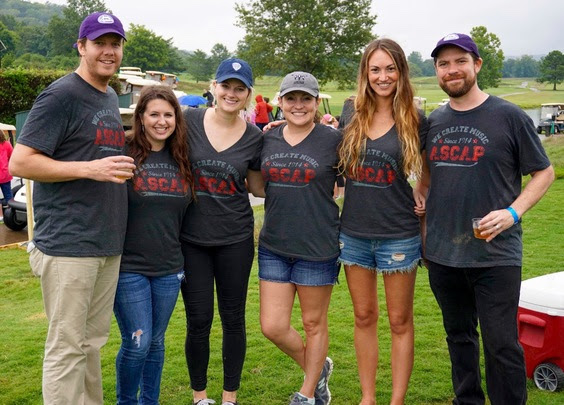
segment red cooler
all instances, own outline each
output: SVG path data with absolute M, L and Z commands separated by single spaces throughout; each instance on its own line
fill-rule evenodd
M 564 272 L 558 272 L 523 281 L 521 285 L 518 313 L 518 320 L 519 340 L 524 350 L 527 376 L 533 379 L 537 387 L 543 390 L 555 391 L 564 388 Z

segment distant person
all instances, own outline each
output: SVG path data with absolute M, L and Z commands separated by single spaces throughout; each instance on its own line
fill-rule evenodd
M 262 133 L 257 127 L 247 122 L 240 116 L 240 112 L 249 108 L 252 100 L 253 75 L 250 65 L 241 59 L 231 58 L 221 62 L 210 87 L 216 101 L 215 108 L 185 110 L 185 116 L 188 126 L 190 157 L 195 184 L 196 200 L 188 208 L 180 235 L 184 257 L 185 279 L 181 287 L 186 313 L 187 331 L 185 351 L 194 403 L 200 405 L 213 404 L 207 395 L 207 374 L 210 351 L 210 335 L 214 314 L 214 295 L 216 291 L 223 332 L 222 358 L 223 366 L 223 383 L 222 404 L 227 405 L 237 404 L 237 397 L 246 350 L 246 336 L 245 313 L 248 283 L 254 256 L 254 221 L 247 188 L 258 196 L 262 196 L 264 187 L 260 170 L 260 154 L 263 142 Z
M 334 125 L 334 118 L 331 114 L 327 113 L 323 115 L 321 120 L 321 124 L 333 127 Z
M 264 97 L 265 104 L 266 103 L 271 107 L 269 111 L 268 112 L 268 116 L 269 122 L 275 121 L 274 120 L 273 112 L 273 108 L 270 104 L 270 99 L 268 97 Z
M 341 118 L 341 116 L 340 115 L 336 115 L 334 118 L 332 125 L 335 129 L 338 129 L 339 127 L 339 122 Z
M 0 188 L 2 192 L 3 197 L 1 201 L 2 211 L 0 214 L 0 220 L 4 219 L 3 218 L 3 212 L 7 207 L 8 201 L 12 198 L 11 183 L 12 178 L 13 178 L 8 169 L 9 161 L 13 151 L 12 145 L 11 144 L 4 134 L 4 132 L 0 130 Z
M 206 105 L 207 107 L 211 107 L 213 106 L 214 98 L 213 94 L 211 93 L 209 89 L 205 92 L 203 93 L 203 97 L 207 99 Z
M 332 196 L 337 176 L 337 148 L 341 138 L 340 133 L 334 129 L 314 122 L 320 102 L 318 82 L 314 76 L 305 72 L 294 72 L 285 76 L 281 84 L 278 103 L 286 118 L 286 122 L 265 134 L 261 162 L 266 194 L 264 222 L 259 239 L 258 257 L 260 286 L 260 319 L 263 334 L 300 366 L 306 375 L 301 388 L 293 395 L 290 404 L 326 405 L 332 402 L 328 384 L 333 368 L 333 361 L 327 356 L 329 337 L 327 315 L 333 286 L 337 281 L 339 270 L 337 259 L 339 252 L 338 239 L 339 209 Z M 290 323 L 295 296 L 299 298 L 305 341 Z
M 402 49 L 395 41 L 386 38 L 372 41 L 365 49 L 360 62 L 355 102 L 357 110 L 345 128 L 341 146 L 339 166 L 346 176 L 344 205 L 342 210 L 339 242 L 341 249 L 339 260 L 344 264 L 354 312 L 354 339 L 362 397 L 360 405 L 375 405 L 375 386 L 379 354 L 378 335 L 379 309 L 377 284 L 379 273 L 382 277 L 391 335 L 392 405 L 404 404 L 414 361 L 414 336 L 413 305 L 416 274 L 421 258 L 420 222 L 414 207 L 424 208 L 424 202 L 415 200 L 409 177 L 413 174 L 419 178 L 422 171 L 422 162 L 420 137 L 426 136 L 428 128 L 426 119 L 413 105 L 413 89 L 409 79 L 408 62 Z
M 127 189 L 124 183 L 133 176 L 133 158 L 124 155 L 125 136 L 121 121 L 116 92 L 107 84 L 117 71 L 122 60 L 125 35 L 122 24 L 117 17 L 105 12 L 89 14 L 82 22 L 76 44 L 80 58 L 79 67 L 73 72 L 52 83 L 37 97 L 19 137 L 10 162 L 10 171 L 14 175 L 34 180 L 35 235 L 29 247 L 32 272 L 40 277 L 48 326 L 43 365 L 43 401 L 47 404 L 103 404 L 100 348 L 107 342 L 127 222 Z
M 431 288 L 442 312 L 451 362 L 455 404 L 485 404 L 485 396 L 481 386 L 479 335 L 477 329 L 479 321 L 484 349 L 487 393 L 491 404 L 525 404 L 527 399 L 526 374 L 523 351 L 518 339 L 517 317 L 521 280 L 522 252 L 521 217 L 539 201 L 554 180 L 554 171 L 541 144 L 532 120 L 517 106 L 480 90 L 476 81 L 483 63 L 475 43 L 469 35 L 453 33 L 442 38 L 431 53 L 440 87 L 449 95 L 451 101 L 432 112 L 429 118 L 430 128 L 425 143 L 427 169 L 418 188 L 426 197 L 426 236 L 425 253 Z M 480 239 L 473 236 L 472 218 L 480 218 L 478 231 Z M 531 174 L 531 178 L 522 191 L 522 175 Z
M 271 121 L 269 121 L 268 112 L 272 112 L 273 108 L 271 105 L 266 103 L 262 97 L 259 93 L 255 98 L 256 102 L 255 111 L 255 125 L 262 131 L 266 125 Z
M 189 162 L 185 123 L 180 106 L 171 88 L 164 86 L 152 86 L 143 88 L 134 113 L 133 135 L 127 144 L 127 152 L 134 160 L 137 167 L 133 179 L 128 182 L 128 222 L 114 307 L 114 311 L 121 334 L 121 345 L 116 360 L 116 386 L 117 404 L 158 404 L 165 353 L 164 339 L 166 330 L 177 301 L 181 282 L 184 277 L 184 263 L 179 235 L 186 209 L 192 198 L 193 179 Z
M 343 107 L 341 116 L 338 127 L 340 129 L 344 129 L 352 119 L 355 111 L 355 96 L 351 96 L 345 99 Z

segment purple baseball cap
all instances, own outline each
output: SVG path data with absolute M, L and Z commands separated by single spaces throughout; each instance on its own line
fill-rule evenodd
M 480 57 L 477 45 L 470 36 L 464 34 L 458 33 L 452 33 L 439 40 L 430 57 L 436 57 L 440 49 L 445 46 L 449 46 L 449 45 L 458 47 L 468 52 L 472 53 L 479 58 Z
M 118 18 L 111 14 L 106 12 L 96 12 L 87 16 L 82 22 L 79 31 L 78 39 L 86 38 L 90 40 L 94 40 L 102 35 L 110 33 L 114 33 L 126 39 L 122 23 Z

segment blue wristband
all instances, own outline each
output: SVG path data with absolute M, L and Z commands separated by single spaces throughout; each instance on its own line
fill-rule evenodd
M 511 214 L 514 220 L 514 225 L 518 223 L 519 222 L 519 218 L 517 212 L 510 206 L 506 208 Z

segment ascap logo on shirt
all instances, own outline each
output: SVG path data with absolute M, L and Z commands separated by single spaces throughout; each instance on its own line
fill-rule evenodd
M 145 196 L 157 195 L 171 197 L 184 197 L 188 191 L 188 185 L 186 181 L 179 176 L 178 167 L 165 163 L 145 163 L 136 170 L 136 176 L 134 180 L 134 190 Z
M 387 153 L 377 149 L 368 148 L 366 151 L 364 160 L 362 166 L 358 168 L 356 177 L 351 179 L 353 186 L 367 187 L 384 188 L 391 187 L 397 177 L 398 165 L 395 159 Z
M 229 198 L 237 193 L 236 181 L 241 177 L 236 168 L 224 161 L 208 159 L 198 161 L 192 164 L 195 178 L 195 190 L 197 195 L 203 195 L 215 198 Z
M 105 110 L 101 110 L 95 113 L 91 121 L 92 124 L 96 125 L 96 134 L 94 144 L 99 146 L 100 150 L 107 151 L 112 151 L 121 153 L 125 143 L 125 133 L 121 124 L 121 119 L 113 110 L 109 109 Z
M 295 153 L 276 153 L 264 158 L 261 170 L 263 177 L 271 186 L 278 187 L 307 187 L 312 180 L 316 177 L 316 170 L 320 164 L 313 158 L 307 154 Z
M 482 157 L 486 154 L 486 150 L 489 143 L 488 136 L 476 128 L 467 126 L 453 126 L 443 129 L 435 134 L 431 141 L 428 156 L 430 162 L 437 167 L 442 166 L 471 167 L 477 165 Z

